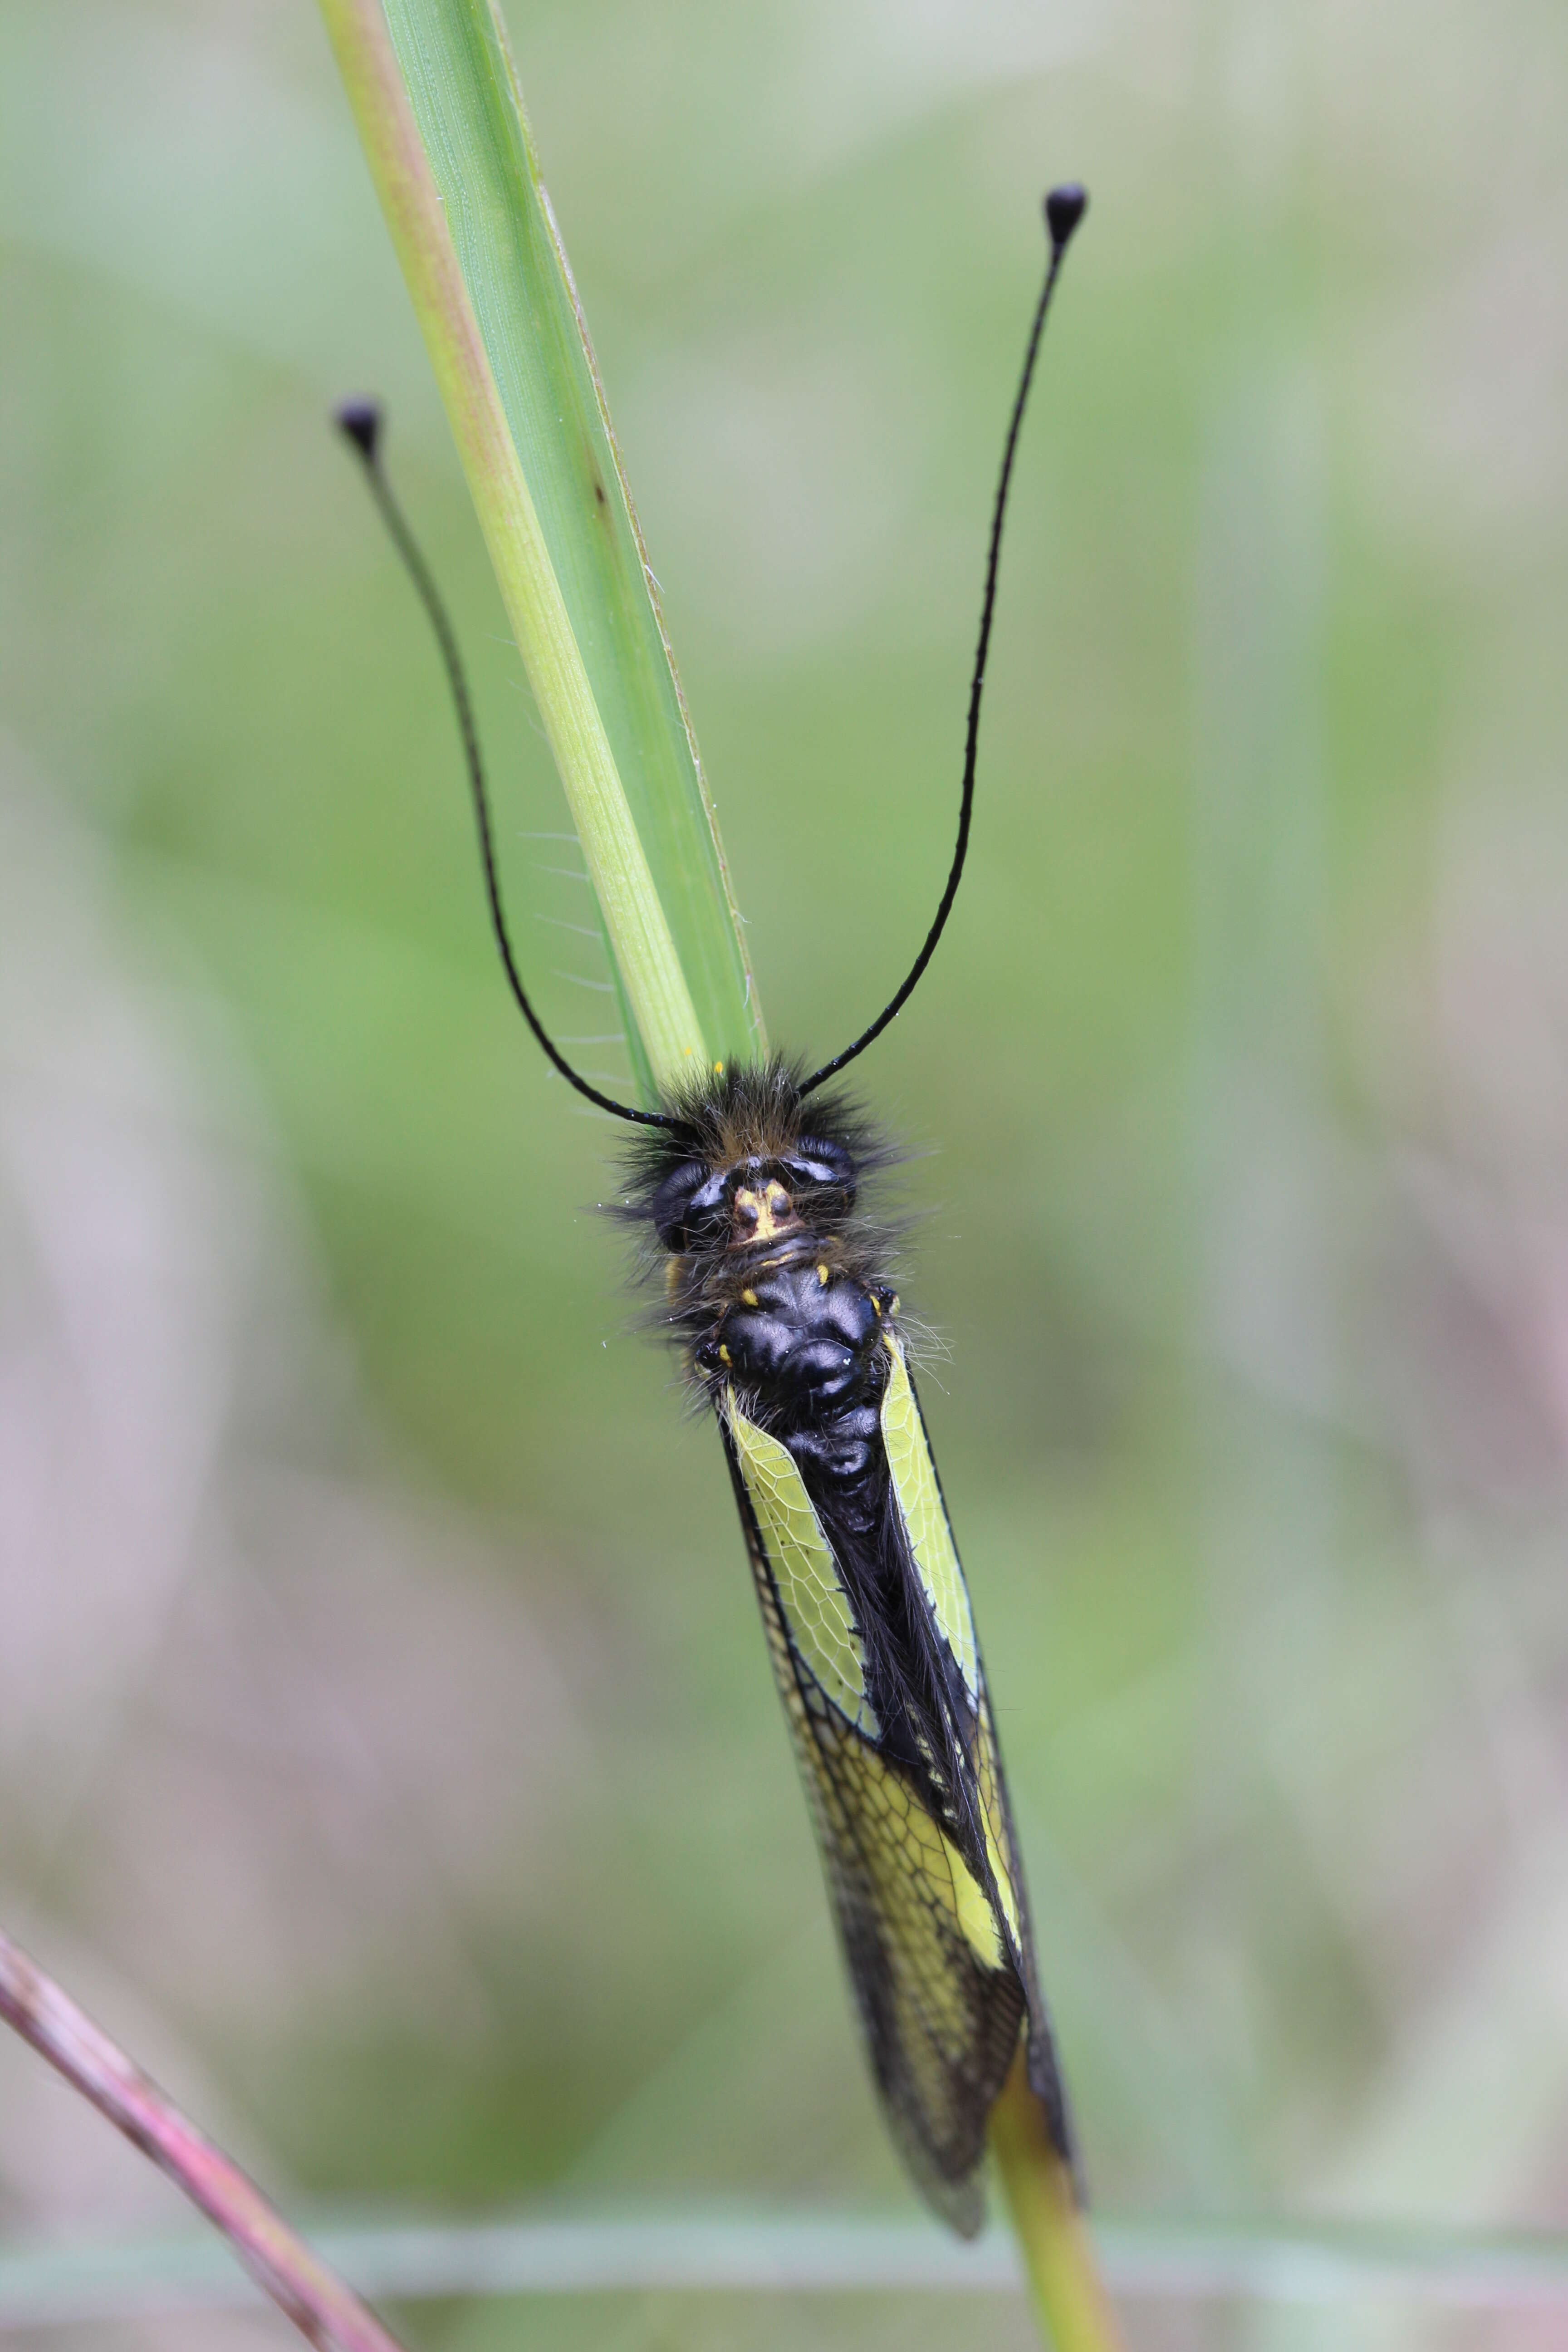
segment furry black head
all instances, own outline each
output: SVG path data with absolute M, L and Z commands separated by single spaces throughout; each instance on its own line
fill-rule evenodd
M 668 1127 L 639 1133 L 625 1162 L 626 1190 L 617 1213 L 641 1228 L 648 1247 L 649 1271 L 662 1267 L 665 1298 L 658 1320 L 684 1352 L 688 1368 L 704 1392 L 735 1367 L 721 1353 L 727 1319 L 756 1308 L 756 1293 L 805 1267 L 818 1286 L 887 1284 L 898 1240 L 897 1229 L 865 1213 L 863 1187 L 900 1155 L 858 1105 L 840 1094 L 803 1098 L 800 1069 L 776 1058 L 763 1065 L 728 1069 L 668 1102 Z
M 626 1158 L 625 1213 L 651 1225 L 664 1249 L 679 1255 L 740 1252 L 791 1242 L 797 1233 L 826 1239 L 853 1224 L 862 1182 L 900 1156 L 856 1102 L 840 1094 L 803 1098 L 800 1069 L 776 1057 L 764 1065 L 729 1068 L 671 1099 L 665 1106 L 670 1125 L 638 1137 Z

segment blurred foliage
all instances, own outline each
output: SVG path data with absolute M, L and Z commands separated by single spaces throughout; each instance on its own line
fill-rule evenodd
M 1561 2218 L 1568 2122 L 1568 23 L 1546 5 L 512 7 L 508 12 L 548 182 L 587 309 L 775 1034 L 826 1053 L 883 1000 L 930 915 L 950 843 L 987 501 L 1039 258 L 1041 187 L 1081 176 L 1092 202 L 1024 442 L 984 740 L 971 876 L 923 992 L 864 1080 L 917 1155 L 912 1295 L 952 1349 L 924 1388 L 1000 1709 L 1089 2171 L 1107 2204 L 1511 2221 Z M 558 795 L 322 39 L 309 10 L 139 1 L 4 16 L 0 1888 L 9 1922 L 268 2175 L 309 2192 L 516 2199 L 550 2185 L 901 2195 L 857 2056 L 713 1433 L 684 1417 L 668 1367 L 627 1332 L 611 1133 L 576 1113 L 510 1012 L 492 963 L 450 719 L 432 651 L 326 425 L 333 397 L 383 390 L 395 464 L 476 670 L 528 971 L 570 1037 L 611 1027 Z M 429 2334 L 601 2345 L 952 2341 L 942 2302 L 531 2305 L 423 2321 Z M 58 2222 L 143 2193 L 4 2055 L 0 2223 Z M 1264 2314 L 1142 2315 L 1139 2345 L 1294 2344 L 1293 2322 Z M 1456 2323 L 1445 2344 L 1523 2345 L 1522 2321 Z M 1336 2341 L 1436 2341 L 1369 2316 Z

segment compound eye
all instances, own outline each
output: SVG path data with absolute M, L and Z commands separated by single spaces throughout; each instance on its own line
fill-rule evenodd
M 805 1136 L 799 1139 L 785 1163 L 789 1174 L 800 1187 L 838 1193 L 845 1210 L 853 1207 L 858 1189 L 858 1172 L 850 1154 L 843 1146 L 828 1139 Z
M 722 1230 L 722 1181 L 714 1177 L 704 1160 L 692 1160 L 674 1170 L 658 1188 L 651 1203 L 651 1216 L 661 1243 L 674 1252 L 685 1251 Z

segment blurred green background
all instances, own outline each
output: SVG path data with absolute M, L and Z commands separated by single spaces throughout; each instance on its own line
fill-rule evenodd
M 547 178 L 588 311 L 776 1039 L 826 1055 L 883 1000 L 921 934 L 946 869 L 987 512 L 1054 178 L 1092 191 L 1024 439 L 985 718 L 978 823 L 965 894 L 923 992 L 863 1068 L 875 1106 L 911 1140 L 910 1296 L 951 1349 L 925 1398 L 977 1605 L 1090 2179 L 1107 2207 L 1204 2216 L 1284 2212 L 1561 2226 L 1568 2199 L 1568 19 L 1545 3 L 1269 6 L 1261 0 L 769 9 L 510 1 L 508 18 Z M 568 1037 L 612 1026 L 566 823 L 324 41 L 308 6 L 142 3 L 6 8 L 0 52 L 0 1914 L 273 2182 L 297 2196 L 469 2210 L 563 2191 L 902 2200 L 860 2066 L 714 1434 L 684 1413 L 670 1365 L 628 1331 L 622 1242 L 595 1213 L 616 1137 L 548 1076 L 491 960 L 450 717 L 433 653 L 351 466 L 324 425 L 337 396 L 374 386 L 394 415 L 394 463 L 476 670 L 525 966 Z M 490 2347 L 1027 2341 L 1022 2307 L 939 2298 L 639 2298 L 426 2310 L 418 2337 Z M 8 2234 L 167 2220 L 165 2195 L 22 2053 L 0 2050 L 0 2226 Z M 1541 2318 L 1141 2305 L 1137 2347 L 1544 2346 Z M 282 2340 L 282 2322 L 229 2319 L 93 2329 L 92 2343 Z

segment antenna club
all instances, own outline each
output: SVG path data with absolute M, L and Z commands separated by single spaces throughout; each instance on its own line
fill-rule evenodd
M 1043 208 L 1054 255 L 1059 257 L 1083 217 L 1089 204 L 1088 193 L 1080 184 L 1069 183 L 1052 189 L 1045 198 Z
M 345 436 L 356 448 L 366 464 L 374 467 L 378 461 L 379 445 L 384 425 L 384 412 L 379 402 L 372 398 L 353 398 L 341 403 L 333 412 L 333 421 Z

